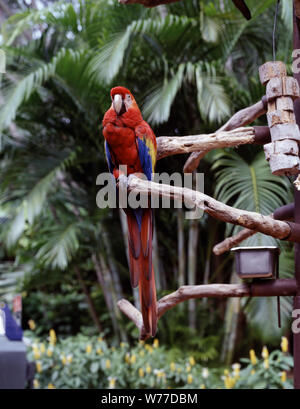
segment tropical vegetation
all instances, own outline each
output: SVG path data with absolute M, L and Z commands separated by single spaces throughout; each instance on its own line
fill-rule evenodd
M 9 301 L 13 293 L 23 293 L 24 327 L 30 319 L 37 322 L 37 335 L 43 338 L 51 327 L 63 338 L 50 357 L 43 353 L 41 359 L 43 371 L 38 373 L 37 381 L 42 388 L 51 383 L 57 387 L 108 387 L 110 378 L 120 380 L 120 387 L 145 387 L 148 381 L 158 388 L 165 378 L 171 387 L 195 386 L 218 387 L 223 385 L 218 372 L 218 380 L 206 383 L 202 377 L 203 366 L 192 367 L 193 382 L 189 383 L 186 376 L 187 355 L 199 361 L 208 360 L 211 365 L 229 364 L 247 354 L 250 348 L 261 348 L 266 342 L 271 348 L 277 345 L 283 335 L 287 335 L 292 301 L 282 297 L 282 329 L 277 328 L 275 299 L 190 301 L 169 312 L 161 319 L 157 336 L 164 347 L 155 349 L 155 359 L 166 356 L 163 370 L 167 378 L 146 374 L 144 357 L 138 358 L 135 367 L 122 365 L 127 353 L 139 357 L 145 346 L 128 347 L 138 338 L 137 329 L 118 310 L 116 300 L 125 297 L 138 305 L 137 293 L 130 288 L 126 250 L 126 225 L 118 209 L 99 209 L 96 205 L 97 175 L 107 170 L 100 122 L 110 103 L 109 91 L 112 86 L 122 84 L 131 90 L 142 109 L 143 115 L 158 135 L 184 135 L 215 131 L 236 111 L 258 101 L 265 92 L 258 79 L 258 66 L 272 58 L 272 33 L 275 2 L 248 0 L 254 18 L 246 22 L 231 1 L 190 0 L 150 9 L 137 5 L 119 5 L 116 0 L 25 1 L 1 1 L 0 6 L 5 12 L 1 22 L 0 48 L 6 52 L 6 74 L 0 75 L 0 222 L 0 297 Z M 159 298 L 183 284 L 220 283 L 237 282 L 232 256 L 228 253 L 220 257 L 213 255 L 212 246 L 237 230 L 204 215 L 200 220 L 184 220 L 184 209 L 157 210 L 154 240 L 154 263 Z M 267 214 L 292 199 L 292 180 L 271 175 L 261 147 L 248 146 L 237 149 L 215 150 L 201 161 L 198 171 L 205 174 L 205 192 L 230 205 Z M 291 56 L 292 2 L 281 2 L 277 33 L 277 58 L 286 62 L 290 70 Z M 281 247 L 280 277 L 290 277 L 293 272 L 293 248 L 265 236 L 255 235 L 244 244 L 257 245 L 277 244 Z M 274 350 L 267 378 L 257 386 L 281 387 L 279 372 L 292 367 L 291 363 Z M 181 172 L 187 156 L 183 155 L 159 160 L 156 172 Z M 179 366 L 185 375 L 170 375 L 169 350 L 182 350 L 186 357 Z M 105 368 L 106 351 L 111 350 L 106 341 L 96 342 L 100 333 L 114 345 L 126 343 L 112 353 L 112 368 Z M 61 356 L 67 357 L 75 344 L 78 349 L 69 366 L 63 364 Z M 235 384 L 245 388 L 251 367 L 246 363 L 243 379 Z M 79 331 L 91 337 L 91 354 L 86 352 L 87 339 Z M 79 367 L 85 367 L 84 380 L 78 372 Z M 154 369 L 154 354 L 149 363 Z M 265 124 L 262 117 L 256 124 Z M 103 348 L 103 357 L 96 349 Z M 144 376 L 137 376 L 142 367 Z

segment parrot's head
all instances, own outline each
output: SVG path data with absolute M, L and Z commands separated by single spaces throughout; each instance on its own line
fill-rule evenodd
M 118 116 L 120 116 L 129 111 L 129 109 L 139 110 L 139 109 L 135 100 L 133 96 L 129 90 L 124 87 L 119 86 L 111 89 L 111 93 L 110 91 L 112 102 L 112 106 Z

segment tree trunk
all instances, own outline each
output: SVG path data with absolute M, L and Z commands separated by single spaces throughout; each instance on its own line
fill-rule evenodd
M 125 246 L 128 266 L 129 268 L 129 258 L 128 239 L 128 232 L 127 219 L 125 214 L 123 210 L 119 208 L 119 213 L 122 231 L 124 244 Z M 140 309 L 140 305 L 139 294 L 138 288 L 133 288 L 132 290 L 133 294 L 134 304 L 137 309 Z M 129 274 L 129 269 L 128 272 Z
M 190 221 L 189 231 L 188 260 L 188 285 L 195 285 L 196 283 L 197 256 L 198 236 L 199 232 L 198 223 L 198 219 Z M 193 299 L 188 301 L 189 321 L 189 325 L 191 329 L 196 329 L 196 300 Z
M 222 347 L 221 357 L 221 361 L 227 365 L 228 365 L 232 362 L 236 340 L 237 335 L 238 321 L 240 310 L 240 305 L 241 301 L 240 298 L 228 298 L 227 303 L 225 317 L 225 334 Z M 239 283 L 240 279 L 237 276 L 235 271 L 233 270 L 231 277 L 231 283 Z
M 185 246 L 184 223 L 184 213 L 182 208 L 178 209 L 177 210 L 177 226 L 178 248 L 178 265 L 177 280 L 177 284 L 178 288 L 186 284 L 186 255 Z M 180 304 L 180 309 L 184 308 L 183 304 Z
M 79 269 L 78 267 L 75 267 L 75 271 L 77 275 L 78 279 L 79 282 L 86 297 L 87 302 L 89 309 L 90 314 L 93 321 L 95 325 L 101 334 L 103 330 L 97 314 L 95 308 L 94 304 L 91 297 L 88 289 L 83 279 Z
M 103 256 L 99 253 L 99 260 L 95 254 L 93 254 L 92 257 L 94 264 L 98 280 L 101 286 L 105 300 L 112 323 L 113 328 L 115 333 L 118 337 L 124 341 L 127 341 L 127 335 L 123 330 L 122 326 L 119 325 L 118 320 L 121 320 L 121 315 L 117 306 L 117 299 L 115 290 L 110 275 L 109 269 Z
M 105 248 L 107 256 L 107 260 L 111 274 L 112 282 L 113 280 L 113 285 L 116 291 L 116 295 L 118 300 L 122 298 L 123 298 L 123 292 L 118 269 L 114 259 L 111 243 L 107 230 L 103 227 L 102 233 L 103 241 Z

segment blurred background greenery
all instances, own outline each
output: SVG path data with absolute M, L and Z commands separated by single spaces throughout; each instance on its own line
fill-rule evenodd
M 265 92 L 258 79 L 258 66 L 272 58 L 272 33 L 275 4 L 273 0 L 247 0 L 253 19 L 247 22 L 230 1 L 189 0 L 148 10 L 140 5 L 119 5 L 116 0 L 74 0 L 70 1 L 0 0 L 1 47 L 7 55 L 7 73 L 0 77 L 0 168 L 0 298 L 9 301 L 16 292 L 23 293 L 23 327 L 27 328 L 30 319 L 37 323 L 36 335 L 44 338 L 51 327 L 62 337 L 84 333 L 91 336 L 102 332 L 112 345 L 137 341 L 137 330 L 117 309 L 116 300 L 125 297 L 138 304 L 137 294 L 131 290 L 126 255 L 126 232 L 119 210 L 99 209 L 96 205 L 96 175 L 107 170 L 101 128 L 102 117 L 110 104 L 109 89 L 121 84 L 131 90 L 156 135 L 185 135 L 215 131 L 235 112 L 259 100 Z M 157 337 L 167 350 L 182 351 L 211 366 L 227 365 L 247 353 L 251 347 L 277 346 L 282 335 L 289 337 L 290 298 L 282 298 L 283 329 L 277 329 L 276 300 L 263 298 L 247 300 L 192 300 L 169 311 L 160 321 Z M 195 221 L 186 220 L 182 209 L 158 209 L 155 214 L 154 264 L 159 298 L 184 284 L 223 283 L 237 282 L 232 255 L 214 256 L 212 246 L 239 229 L 205 216 Z M 205 173 L 205 193 L 233 206 L 268 214 L 277 207 L 292 200 L 292 182 L 288 179 L 271 175 L 261 147 L 246 146 L 235 149 L 214 150 L 202 160 L 198 171 Z M 277 59 L 284 61 L 291 71 L 292 31 L 292 1 L 283 1 L 280 10 Z M 281 248 L 280 277 L 291 277 L 293 273 L 293 250 L 290 244 L 277 243 Z M 159 160 L 156 172 L 181 172 L 187 156 L 181 155 Z M 250 245 L 277 244 L 272 238 L 257 234 L 243 243 Z M 263 117 L 256 124 L 265 124 Z

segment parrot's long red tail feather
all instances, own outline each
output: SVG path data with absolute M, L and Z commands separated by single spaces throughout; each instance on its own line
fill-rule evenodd
M 130 270 L 131 282 L 133 287 L 139 286 L 141 309 L 145 329 L 147 333 L 155 336 L 157 328 L 157 313 L 156 292 L 154 271 L 152 265 L 152 250 L 153 228 L 153 209 L 144 209 L 140 212 L 140 216 L 136 217 L 135 211 L 131 209 L 126 209 L 127 220 L 128 224 L 128 234 L 129 252 Z

